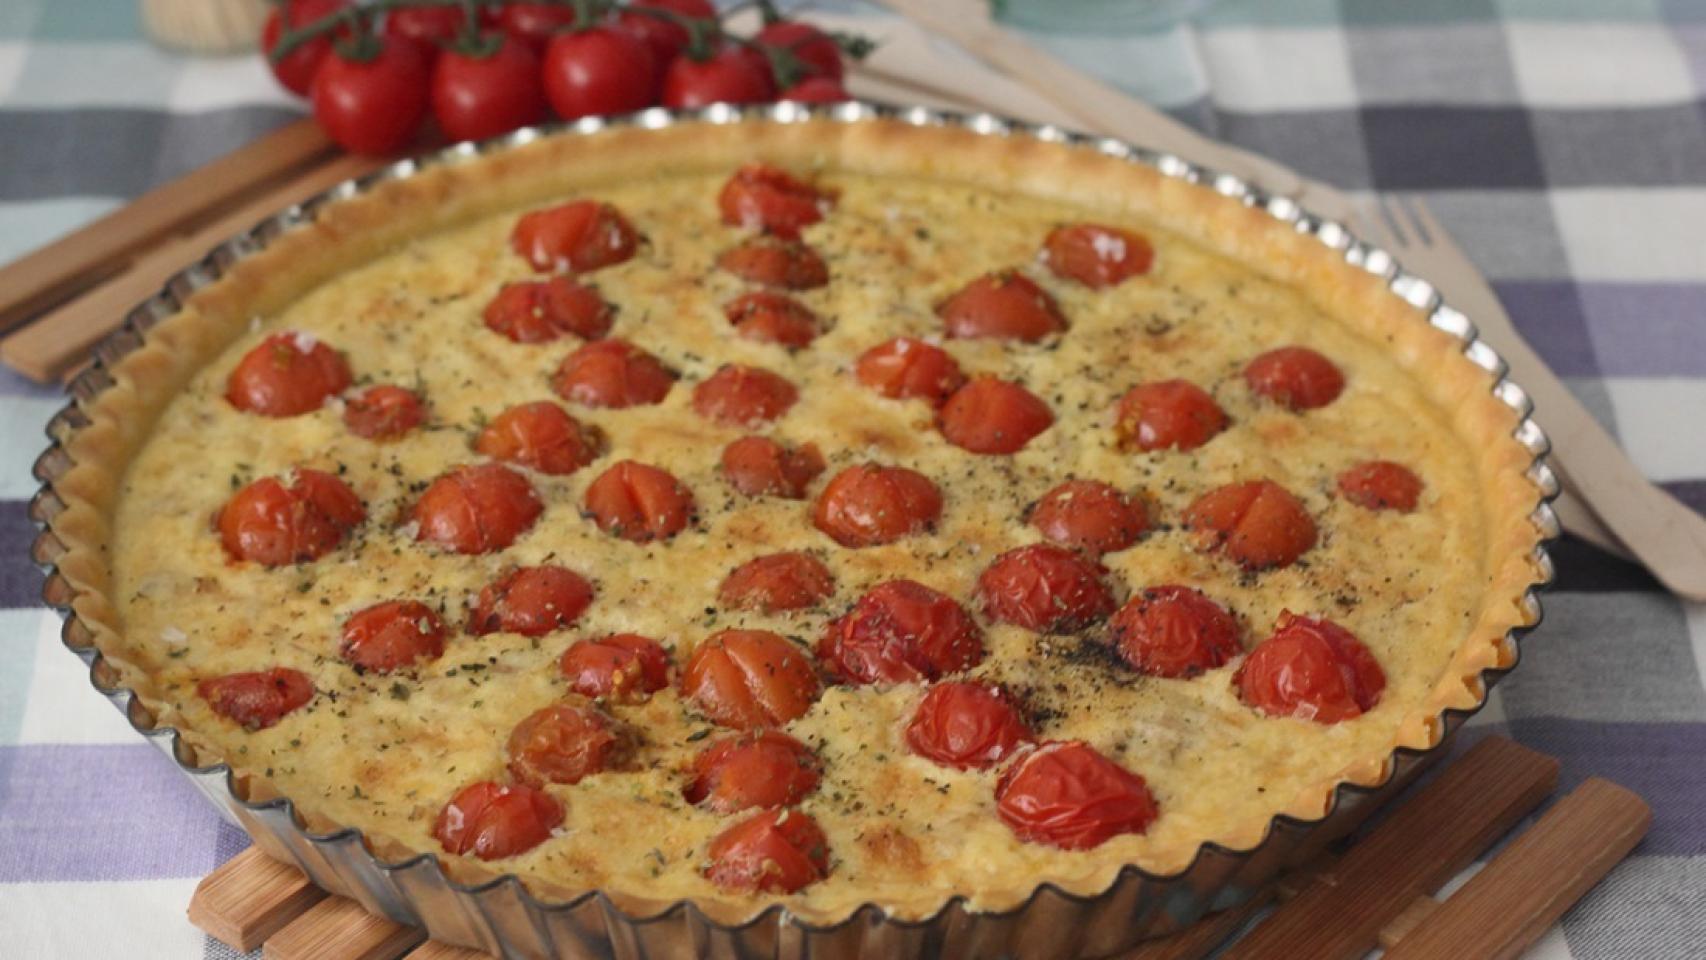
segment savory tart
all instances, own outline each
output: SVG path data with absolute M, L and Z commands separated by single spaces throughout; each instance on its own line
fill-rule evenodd
M 462 880 L 513 873 L 544 898 L 600 888 L 625 905 L 689 899 L 724 920 L 779 902 L 806 920 L 837 920 L 864 902 L 917 918 L 962 894 L 975 910 L 1013 907 L 1042 882 L 1094 894 L 1128 864 L 1161 876 L 1184 870 L 1204 843 L 1253 848 L 1276 815 L 1319 818 L 1338 785 L 1382 783 L 1395 748 L 1433 746 L 1442 709 L 1479 706 L 1482 671 L 1510 665 L 1539 534 L 1515 418 L 1457 344 L 1369 275 L 1263 212 L 1128 161 L 1058 144 L 890 122 L 634 128 L 549 139 L 421 173 L 324 206 L 154 328 L 91 409 L 58 527 L 102 649 L 160 723 L 177 726 L 206 762 L 223 758 L 253 797 L 288 796 L 311 824 L 357 826 L 382 856 L 434 853 Z

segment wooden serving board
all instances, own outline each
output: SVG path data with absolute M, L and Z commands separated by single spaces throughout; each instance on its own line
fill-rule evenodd
M 1451 896 L 1437 901 L 1434 894 L 1537 808 L 1556 788 L 1559 762 L 1501 737 L 1488 737 L 1424 785 L 1407 794 L 1373 827 L 1343 851 L 1296 870 L 1239 907 L 1211 915 L 1180 934 L 1142 944 L 1119 960 L 1199 960 L 1223 945 L 1275 902 L 1279 903 L 1220 956 L 1224 960 L 1284 957 L 1354 960 L 1381 946 L 1393 960 L 1473 960 L 1517 957 L 1638 844 L 1650 825 L 1651 810 L 1636 794 L 1608 781 L 1590 778 L 1555 803 Z M 191 923 L 243 953 L 260 947 L 268 960 L 480 960 L 486 954 L 426 940 L 424 931 L 371 915 L 354 902 L 322 892 L 294 867 L 277 863 L 252 846 L 203 879 L 187 908 Z

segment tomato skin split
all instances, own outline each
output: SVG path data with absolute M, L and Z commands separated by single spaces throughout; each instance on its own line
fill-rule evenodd
M 864 464 L 844 469 L 829 481 L 820 494 L 813 510 L 814 525 L 842 546 L 856 548 L 886 544 L 933 527 L 942 512 L 942 497 L 935 483 L 920 473 L 906 468 Z
M 445 805 L 435 823 L 433 834 L 447 852 L 456 855 L 471 855 L 483 860 L 501 859 L 520 854 L 544 842 L 563 821 L 565 814 L 560 803 L 543 791 L 521 784 L 502 784 L 486 781 L 465 786 Z
M 716 724 L 740 730 L 753 730 L 782 725 L 802 715 L 818 698 L 821 686 L 807 654 L 785 638 L 766 630 L 728 629 L 705 638 L 693 652 L 681 677 L 681 693 Z
M 917 707 L 905 733 L 906 742 L 914 753 L 943 765 L 960 769 L 988 769 L 1000 763 L 1034 738 L 1031 730 L 1006 692 L 986 683 L 945 681 L 931 686 Z
M 1287 490 L 1267 479 L 1229 484 L 1203 494 L 1188 507 L 1183 516 L 1184 527 L 1198 533 L 1198 545 L 1203 551 L 1221 553 L 1249 572 L 1288 566 L 1314 546 L 1317 540 L 1316 525 L 1301 502 Z
M 883 396 L 893 399 L 920 398 L 938 408 L 965 383 L 966 379 L 954 357 L 941 348 L 914 338 L 896 337 L 865 352 L 857 361 L 855 373 L 861 384 Z
M 267 417 L 292 417 L 317 410 L 329 400 L 349 387 L 353 379 L 348 363 L 340 353 L 307 333 L 281 332 L 270 336 L 243 356 L 227 379 L 226 399 L 237 409 Z
M 728 225 L 756 229 L 790 240 L 797 240 L 803 228 L 819 222 L 836 201 L 834 195 L 820 190 L 782 170 L 762 163 L 749 163 L 738 170 L 722 188 L 718 200 L 723 222 Z
M 692 769 L 693 779 L 684 790 L 684 797 L 690 803 L 718 813 L 727 814 L 751 808 L 772 808 L 790 806 L 801 801 L 819 785 L 820 777 L 818 761 L 806 746 L 791 736 L 772 730 L 727 737 L 712 744 L 695 758 Z
M 1360 716 L 1378 705 L 1386 684 L 1384 672 L 1371 651 L 1351 632 L 1328 620 L 1303 617 L 1284 610 L 1279 618 L 1273 634 L 1255 647 L 1232 679 L 1242 701 L 1267 716 L 1292 717 L 1330 725 Z
M 559 658 L 559 669 L 572 691 L 592 699 L 606 699 L 622 702 L 641 702 L 669 684 L 672 665 L 669 653 L 655 640 L 635 634 L 623 633 L 576 641 Z
M 585 510 L 601 530 L 613 536 L 636 543 L 669 539 L 687 527 L 694 517 L 695 504 L 692 493 L 671 474 L 659 468 L 625 459 L 611 466 L 589 485 L 585 493 Z
M 1228 611 L 1199 591 L 1184 585 L 1169 584 L 1139 590 L 1110 620 L 1110 638 L 1122 658 L 1134 669 L 1147 675 L 1170 678 L 1187 678 L 1224 665 L 1242 652 L 1239 624 Z
M 831 623 L 819 643 L 816 654 L 837 678 L 856 684 L 926 681 L 973 667 L 984 658 L 983 632 L 959 603 L 944 594 L 911 580 L 890 580 L 871 589 L 846 614 Z
M 797 500 L 805 497 L 808 485 L 825 470 L 825 461 L 815 444 L 807 443 L 791 450 L 769 437 L 749 436 L 732 442 L 724 449 L 721 459 L 721 467 L 724 477 L 735 490 L 748 497 L 772 496 Z
M 978 582 L 978 596 L 985 612 L 992 620 L 1043 633 L 1070 633 L 1084 628 L 1113 612 L 1114 598 L 1102 578 L 1104 571 L 1099 565 L 1072 551 L 1050 544 L 1034 544 L 1002 553 L 983 571 Z
M 1070 850 L 1092 849 L 1115 836 L 1128 833 L 1145 833 L 1158 814 L 1158 807 L 1143 778 L 1123 768 L 1080 741 L 1048 741 L 1021 755 L 1005 769 L 996 787 L 997 815 L 1023 840 Z
M 828 837 L 810 816 L 793 809 L 763 811 L 730 827 L 712 841 L 707 851 L 710 861 L 704 875 L 720 888 L 745 893 L 792 893 L 828 875 Z
M 310 562 L 336 549 L 366 516 L 365 507 L 352 489 L 341 479 L 325 472 L 302 468 L 291 478 L 262 477 L 241 488 L 219 511 L 214 521 L 227 556 L 234 562 L 248 561 L 270 567 Z

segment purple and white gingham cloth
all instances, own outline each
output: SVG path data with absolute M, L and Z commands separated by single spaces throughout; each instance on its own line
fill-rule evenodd
M 1038 40 L 1218 137 L 1261 151 L 1355 192 L 1419 191 L 1490 276 L 1522 331 L 1651 477 L 1706 512 L 1706 20 L 1701 0 L 1222 0 L 1191 24 L 1158 34 L 1122 34 L 1117 27 L 1038 35 Z M 0 957 L 228 957 L 182 916 L 197 879 L 248 844 L 88 684 L 82 664 L 58 644 L 59 618 L 39 605 L 40 574 L 28 563 L 30 464 L 45 444 L 41 429 L 62 398 L 0 370 Z M 1523 668 L 1499 688 L 1463 740 L 1498 731 L 1564 760 L 1564 790 L 1588 775 L 1606 776 L 1640 792 L 1657 814 L 1649 838 L 1534 949 L 1545 960 L 1706 956 L 1706 606 L 1677 602 L 1639 569 L 1572 540 L 1558 547 L 1559 585 L 1546 599 L 1547 623 L 1525 643 Z M 8 260 L 298 115 L 255 57 L 187 60 L 144 43 L 133 0 L 0 0 L 0 261 Z M 824 0 L 813 7 L 857 18 L 884 15 L 856 0 Z

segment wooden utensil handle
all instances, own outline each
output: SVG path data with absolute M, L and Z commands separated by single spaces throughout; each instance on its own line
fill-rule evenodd
M 335 147 L 312 120 L 304 119 L 285 126 L 218 160 L 155 189 L 86 226 L 0 269 L 0 332 L 10 330 L 80 290 L 120 271 L 128 260 L 147 245 L 200 219 L 204 219 L 268 184 L 334 152 Z

